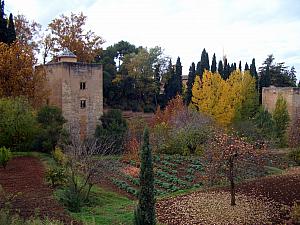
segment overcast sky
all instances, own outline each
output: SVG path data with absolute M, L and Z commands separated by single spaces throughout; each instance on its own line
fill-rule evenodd
M 138 46 L 150 47 L 159 46 L 165 49 L 165 53 L 172 57 L 174 64 L 179 55 L 183 66 L 183 73 L 187 74 L 192 61 L 196 63 L 200 60 L 202 49 L 206 48 L 210 59 L 215 51 L 218 61 L 225 53 L 230 63 L 241 61 L 244 66 L 246 60 L 250 65 L 252 58 L 256 59 L 257 69 L 269 54 L 273 54 L 276 62 L 285 62 L 289 66 L 295 65 L 298 79 L 300 78 L 300 0 L 49 0 L 6 0 L 6 11 L 15 14 L 23 14 L 28 18 L 42 24 L 44 28 L 58 15 L 82 12 L 87 16 L 87 28 L 106 39 L 105 47 L 123 40 Z

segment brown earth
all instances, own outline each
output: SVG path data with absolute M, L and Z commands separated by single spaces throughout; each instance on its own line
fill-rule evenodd
M 261 215 L 264 217 L 268 216 L 266 220 L 259 221 L 260 217 L 256 215 L 249 215 L 253 217 L 257 216 L 258 220 L 254 220 L 249 224 L 265 224 L 264 221 L 269 221 L 268 224 L 293 224 L 289 218 L 289 212 L 290 208 L 296 201 L 300 201 L 300 168 L 288 170 L 285 174 L 260 178 L 255 180 L 248 181 L 237 185 L 237 194 L 241 200 L 237 204 L 234 210 L 230 209 L 230 203 L 229 198 L 225 198 L 225 195 L 229 196 L 229 188 L 215 188 L 212 190 L 200 191 L 159 201 L 157 204 L 157 212 L 159 221 L 166 224 L 174 224 L 178 225 L 187 224 L 247 224 L 245 220 L 242 223 L 236 222 L 231 223 L 221 219 L 229 218 L 230 214 L 237 218 L 239 217 L 238 213 L 244 214 L 238 209 L 244 207 L 243 203 L 254 201 L 246 206 L 251 208 L 251 205 L 260 204 L 260 210 L 265 211 L 270 210 L 274 210 L 274 216 L 270 211 L 269 215 Z M 224 195 L 224 201 L 228 201 L 227 205 L 223 205 L 220 209 L 221 201 L 219 198 L 214 201 L 210 200 L 219 193 L 223 193 L 220 197 L 221 199 Z M 202 214 L 206 213 L 207 218 L 197 217 Z M 214 207 L 219 211 L 214 212 Z M 209 195 L 211 199 L 206 199 Z M 223 212 L 217 216 L 216 216 L 219 212 Z M 258 212 L 250 212 L 254 214 Z M 201 207 L 203 211 L 199 210 Z M 215 202 L 215 206 L 212 206 Z M 247 217 L 248 215 L 242 215 Z M 198 198 L 198 200 L 193 200 Z M 238 218 L 242 220 L 243 218 Z
M 16 195 L 11 202 L 12 204 L 12 210 L 18 213 L 22 218 L 28 218 L 36 215 L 62 221 L 66 224 L 82 224 L 73 220 L 60 203 L 55 200 L 52 193 L 54 191 L 46 185 L 44 181 L 45 171 L 44 166 L 38 158 L 30 157 L 16 157 L 9 162 L 6 169 L 0 168 L 0 183 L 7 195 Z M 4 200 L 0 198 L 0 208 L 3 207 Z

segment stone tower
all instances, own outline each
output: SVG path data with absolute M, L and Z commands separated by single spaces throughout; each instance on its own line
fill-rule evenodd
M 62 109 L 63 116 L 67 121 L 67 123 L 77 123 L 81 139 L 94 134 L 96 127 L 103 112 L 103 74 L 102 65 L 98 64 L 92 64 L 77 62 L 77 58 L 73 53 L 66 49 L 58 58 L 58 62 L 46 64 L 44 67 L 46 72 L 50 93 L 47 104 L 56 106 Z
M 262 105 L 271 113 L 274 111 L 277 99 L 279 95 L 282 95 L 285 99 L 287 103 L 287 107 L 291 120 L 293 120 L 297 118 L 300 118 L 300 88 L 292 87 L 279 87 L 271 86 L 266 88 L 264 87 L 262 91 Z

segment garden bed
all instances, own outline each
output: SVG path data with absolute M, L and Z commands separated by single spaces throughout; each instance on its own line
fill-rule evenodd
M 32 157 L 16 157 L 9 162 L 6 169 L 0 168 L 0 183 L 7 194 L 17 196 L 11 201 L 13 211 L 18 213 L 21 217 L 26 218 L 34 216 L 48 217 L 48 218 L 62 221 L 66 224 L 81 224 L 81 223 L 74 221 L 63 207 L 53 196 L 53 190 L 47 186 L 44 180 L 45 171 L 42 162 L 38 158 Z M 3 207 L 4 200 L 0 198 L 0 206 Z

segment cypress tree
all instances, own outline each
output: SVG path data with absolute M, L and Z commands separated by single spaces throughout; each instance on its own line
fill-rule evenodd
M 147 126 L 144 131 L 143 138 L 143 144 L 141 150 L 141 157 L 140 180 L 140 188 L 138 198 L 138 204 L 136 209 L 134 213 L 134 225 L 156 225 L 155 211 L 154 180 L 154 176 L 152 159 L 152 155 L 151 148 L 149 142 L 149 132 Z
M 197 64 L 196 69 L 196 75 L 199 75 L 200 77 L 201 68 L 201 64 L 200 60 Z
M 250 66 L 250 74 L 254 77 L 256 78 L 254 79 L 258 79 L 258 77 L 255 64 L 255 57 L 254 59 L 253 57 L 252 62 Z
M 239 61 L 239 69 L 242 73 L 242 68 L 241 61 Z
M 244 71 L 248 71 L 249 69 L 248 63 L 246 62 Z
M 178 93 L 178 83 L 174 69 L 172 63 L 171 59 L 169 62 L 169 63 L 167 75 L 167 80 L 164 86 L 164 105 L 171 99 L 175 97 Z
M 15 28 L 13 20 L 13 16 L 12 13 L 10 13 L 8 26 L 7 33 L 7 43 L 9 44 L 13 43 L 16 39 L 16 35 Z
M 196 75 L 195 66 L 194 62 L 193 62 L 189 69 L 188 79 L 187 84 L 187 89 L 185 99 L 185 104 L 188 105 L 190 104 L 192 96 L 192 89 Z
M 5 18 L 4 7 L 4 1 L 3 1 L 1 2 L 0 3 L 0 42 L 8 43 L 7 42 L 7 19 Z
M 237 66 L 235 62 L 233 65 L 233 70 L 237 70 Z
M 183 86 L 182 85 L 182 67 L 180 59 L 180 57 L 178 57 L 177 60 L 175 70 L 175 78 L 176 90 L 176 94 L 180 94 L 180 95 L 182 94 L 182 90 Z
M 208 54 L 205 49 L 206 48 L 204 48 L 201 55 L 201 58 L 199 68 L 200 66 L 199 71 L 197 70 L 197 72 L 199 72 L 200 79 L 202 80 L 202 77 L 205 69 L 208 70 L 210 69 L 209 62 L 209 58 Z M 198 69 L 198 65 L 197 64 L 197 69 Z
M 214 73 L 217 71 L 217 66 L 215 52 L 213 55 L 211 67 L 211 72 Z
M 222 78 L 224 70 L 223 65 L 223 63 L 221 59 L 218 64 L 218 72 L 221 76 Z

